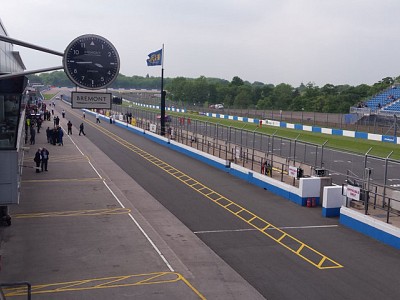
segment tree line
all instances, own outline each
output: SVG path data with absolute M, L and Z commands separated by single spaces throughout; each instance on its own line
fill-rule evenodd
M 167 99 L 179 103 L 206 107 L 210 105 L 219 103 L 231 108 L 294 111 L 311 111 L 329 113 L 348 113 L 350 107 L 357 105 L 357 103 L 362 102 L 397 82 L 400 78 L 386 77 L 372 85 L 362 84 L 355 86 L 326 84 L 320 87 L 310 82 L 306 84 L 301 83 L 299 87 L 294 87 L 289 84 L 283 83 L 276 85 L 259 82 L 250 83 L 236 76 L 230 81 L 216 78 L 207 78 L 203 76 L 194 79 L 182 77 L 170 78 L 164 78 L 164 86 L 167 93 Z M 161 83 L 161 77 L 139 76 L 127 76 L 120 74 L 110 87 L 114 88 L 135 89 L 160 89 Z M 54 86 L 72 87 L 74 86 L 62 70 L 53 72 L 27 76 L 31 82 Z

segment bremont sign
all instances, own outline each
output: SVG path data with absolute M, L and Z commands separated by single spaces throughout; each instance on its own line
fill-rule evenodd
M 99 109 L 111 109 L 112 98 L 112 94 L 110 93 L 105 93 L 83 92 L 72 92 L 71 100 L 71 104 L 72 108 L 76 108 Z

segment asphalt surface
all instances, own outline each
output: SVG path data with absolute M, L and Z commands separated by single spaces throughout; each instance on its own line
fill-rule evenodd
M 87 138 L 94 132 L 87 128 L 85 136 L 78 136 L 78 130 L 74 126 L 71 140 L 66 134 L 63 146 L 46 144 L 44 129 L 37 135 L 36 143 L 25 155 L 20 205 L 11 207 L 12 223 L 11 227 L 0 227 L 1 257 L 0 283 L 29 282 L 33 287 L 33 299 L 244 299 L 264 299 L 261 295 L 148 193 L 114 163 Z M 50 153 L 49 171 L 37 173 L 32 169 L 34 152 L 40 147 L 47 147 Z M 7 297 L 22 295 L 27 291 L 23 289 L 9 289 L 4 291 Z M 61 125 L 65 129 L 67 120 L 62 118 Z M 54 123 L 46 121 L 43 129 Z M 77 120 L 72 122 L 79 127 Z
M 251 185 L 224 172 L 177 153 L 135 134 L 104 121 L 96 125 L 94 117 L 86 114 L 86 137 L 73 137 L 74 141 L 88 152 L 89 161 L 100 169 L 101 175 L 126 207 L 132 209 L 150 230 L 170 265 L 193 285 L 171 286 L 164 291 L 159 284 L 139 285 L 146 299 L 189 299 L 203 296 L 208 299 L 256 299 L 260 297 L 252 287 L 268 299 L 399 299 L 400 264 L 399 251 L 339 225 L 337 219 L 322 218 L 320 210 L 300 207 L 269 192 Z M 28 278 L 35 278 L 34 283 L 65 282 L 78 279 L 158 272 L 171 272 L 165 263 L 147 243 L 133 227 L 129 218 L 127 224 L 120 220 L 122 215 L 103 214 L 94 218 L 81 216 L 67 217 L 60 228 L 58 218 L 38 228 L 32 239 L 32 231 L 37 221 L 27 218 L 32 223 L 24 224 L 14 217 L 12 226 L 2 231 L 3 248 L 11 262 L 3 262 L 3 269 L 13 266 L 13 271 L 6 279 L 21 281 L 26 270 Z M 71 169 L 72 159 L 57 173 L 68 175 L 68 170 L 81 180 L 70 180 L 67 188 L 64 181 L 49 183 L 38 189 L 39 183 L 26 181 L 23 185 L 21 205 L 14 210 L 53 211 L 51 199 L 58 199 L 61 211 L 100 209 L 115 204 L 115 200 L 94 178 L 93 171 Z M 186 184 L 178 174 L 165 171 L 165 163 L 209 190 L 211 195 L 217 193 L 232 203 L 274 226 L 262 231 L 255 228 L 249 218 L 205 197 L 204 189 Z M 114 290 L 114 297 L 138 291 L 130 287 L 85 290 L 94 300 Z M 20 224 L 19 230 L 33 240 L 27 249 L 16 242 L 12 231 Z M 51 241 L 54 234 L 58 238 L 49 251 L 34 247 L 43 237 Z M 76 127 L 81 121 L 81 113 L 61 105 L 67 112 L 67 116 Z M 30 200 L 29 189 L 36 189 L 52 196 L 35 196 L 35 201 Z M 58 257 L 43 270 L 40 266 L 53 255 Z M 58 294 L 71 295 L 82 292 L 75 290 Z M 27 264 L 16 264 L 22 256 Z M 319 263 L 321 258 L 325 258 L 318 269 L 313 262 Z M 64 244 L 62 236 L 71 235 Z M 83 246 L 78 243 L 74 234 L 78 235 Z M 37 237 L 41 230 L 50 231 Z M 85 164 L 81 161 L 76 163 L 80 168 Z M 35 178 L 45 174 L 30 174 Z M 100 247 L 93 247 L 100 240 Z M 285 232 L 283 237 L 277 228 Z M 80 187 L 71 188 L 72 183 Z M 36 206 L 24 207 L 28 203 Z M 53 153 L 59 147 L 53 146 Z M 200 256 L 199 251 L 208 255 Z

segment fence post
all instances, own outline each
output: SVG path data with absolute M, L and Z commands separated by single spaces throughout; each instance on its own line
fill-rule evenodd
M 326 140 L 321 147 L 321 162 L 320 167 L 322 168 L 324 164 L 323 160 L 324 152 L 324 147 L 328 142 L 328 140 Z
M 393 151 L 391 151 L 387 157 L 385 159 L 385 163 L 384 180 L 383 195 L 383 199 L 382 208 L 384 208 L 386 195 L 387 178 L 388 177 L 387 173 L 388 169 L 388 160 L 391 155 L 392 155 Z

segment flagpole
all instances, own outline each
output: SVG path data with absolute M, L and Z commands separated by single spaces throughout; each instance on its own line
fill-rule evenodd
M 166 92 L 164 92 L 163 82 L 164 80 L 164 43 L 162 46 L 162 58 L 161 56 L 162 61 L 161 78 L 161 135 L 164 136 L 165 136 L 165 104 Z

